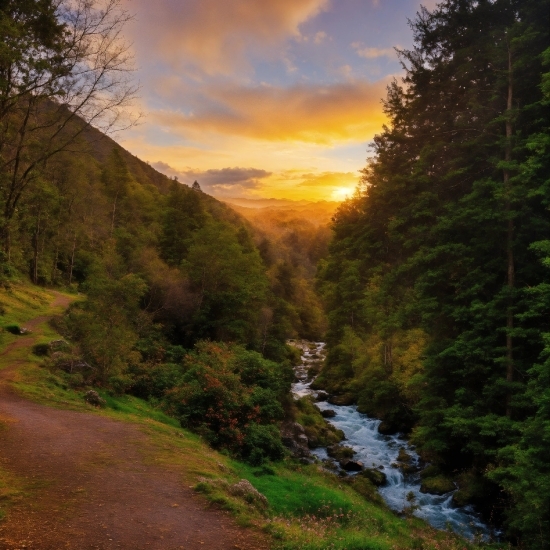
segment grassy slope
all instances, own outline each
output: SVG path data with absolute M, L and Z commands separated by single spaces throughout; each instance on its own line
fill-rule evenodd
M 114 397 L 104 394 L 108 407 L 99 410 L 83 402 L 82 391 L 71 389 L 69 378 L 41 367 L 41 359 L 33 355 L 28 345 L 0 357 L 0 370 L 17 360 L 21 365 L 11 377 L 13 386 L 23 395 L 45 405 L 86 411 L 139 425 L 148 436 L 149 444 L 143 451 L 147 459 L 154 463 L 175 466 L 182 472 L 182 482 L 194 486 L 214 504 L 230 510 L 241 524 L 263 529 L 272 535 L 274 547 L 288 550 L 301 548 L 310 550 L 333 549 L 461 549 L 478 547 L 447 533 L 433 530 L 417 518 L 400 518 L 383 506 L 365 499 L 344 480 L 326 472 L 317 465 L 302 465 L 290 459 L 277 464 L 256 468 L 235 461 L 207 447 L 197 436 L 179 428 L 177 422 L 145 402 L 130 396 Z M 0 303 L 3 308 L 0 326 L 21 325 L 38 316 L 55 314 L 48 305 L 55 298 L 52 292 L 18 283 L 10 291 L 0 290 Z M 0 462 L 0 519 L 13 502 L 33 489 L 23 485 L 2 468 Z M 270 501 L 267 509 L 231 495 L 230 485 L 243 478 L 248 480 Z M 46 321 L 35 327 L 31 344 L 48 341 L 58 337 Z M 0 330 L 0 349 L 20 338 Z M 0 417 L 0 430 L 7 429 L 6 420 Z

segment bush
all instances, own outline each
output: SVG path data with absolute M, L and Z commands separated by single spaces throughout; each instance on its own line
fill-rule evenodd
M 129 372 L 133 379 L 131 393 L 137 397 L 144 399 L 148 399 L 153 398 L 157 400 L 162 399 L 168 390 L 177 387 L 180 383 L 184 374 L 182 366 L 174 363 L 164 363 L 151 365 L 144 363 L 137 363 L 131 366 Z
M 38 343 L 40 344 L 35 344 L 32 348 L 33 355 L 42 356 L 40 357 L 49 355 L 50 351 L 50 345 L 47 343 Z
M 289 391 L 291 379 L 285 366 L 266 360 L 258 353 L 246 350 L 241 346 L 207 342 L 199 342 L 193 351 L 187 354 L 183 362 L 180 379 L 177 386 L 166 391 L 165 404 L 168 412 L 180 419 L 182 425 L 199 433 L 215 447 L 229 450 L 233 454 L 258 465 L 267 459 L 278 459 L 285 455 L 278 430 L 272 423 L 283 418 L 283 409 L 280 402 Z
M 268 460 L 279 460 L 285 456 L 285 449 L 281 441 L 280 433 L 277 427 L 273 425 L 252 424 L 246 431 L 241 453 L 242 458 L 252 465 L 260 465 Z
M 22 333 L 21 330 L 20 326 L 15 324 L 11 324 L 13 325 L 8 325 L 4 327 L 5 330 L 10 333 L 15 335 L 19 335 Z

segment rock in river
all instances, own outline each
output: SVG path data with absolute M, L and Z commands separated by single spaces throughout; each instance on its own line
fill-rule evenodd
M 363 470 L 364 466 L 362 462 L 352 460 L 348 459 L 343 459 L 339 461 L 339 463 L 342 469 L 349 472 L 359 472 Z

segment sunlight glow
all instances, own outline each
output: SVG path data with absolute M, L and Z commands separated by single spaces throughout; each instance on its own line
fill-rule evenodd
M 352 195 L 354 191 L 354 187 L 336 187 L 332 192 L 332 199 L 336 201 L 343 201 L 347 199 Z

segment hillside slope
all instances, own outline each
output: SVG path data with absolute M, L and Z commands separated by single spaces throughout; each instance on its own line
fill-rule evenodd
M 107 417 L 85 403 L 65 403 L 71 410 L 60 410 L 28 401 L 13 391 L 9 384 L 22 380 L 26 352 L 49 330 L 44 324 L 52 314 L 67 306 L 71 298 L 55 292 L 55 298 L 43 314 L 25 323 L 25 327 L 33 331 L 32 335 L 20 336 L 8 345 L 1 355 L 0 388 L 0 427 L 2 436 L 0 477 L 9 474 L 12 484 L 10 489 L 12 505 L 6 520 L 0 523 L 0 549 L 7 550 L 22 548 L 45 550 L 96 548 L 158 549 L 195 548 L 227 549 L 242 548 L 268 548 L 264 538 L 251 531 L 237 527 L 224 513 L 212 509 L 187 486 L 195 483 L 198 473 L 209 475 L 217 466 L 214 455 L 195 439 L 175 438 L 181 432 L 158 425 L 154 427 Z

